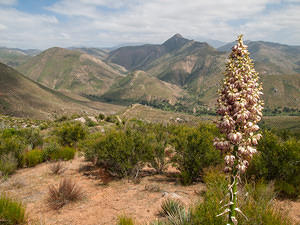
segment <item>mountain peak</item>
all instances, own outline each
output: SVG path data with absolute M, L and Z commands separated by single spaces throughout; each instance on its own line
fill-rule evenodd
M 170 52 L 176 49 L 179 49 L 180 48 L 185 44 L 191 40 L 185 39 L 182 35 L 178 33 L 174 35 L 162 44 L 167 50 L 168 51 Z
M 174 34 L 172 38 L 183 38 L 183 36 L 181 34 L 177 33 L 175 35 Z

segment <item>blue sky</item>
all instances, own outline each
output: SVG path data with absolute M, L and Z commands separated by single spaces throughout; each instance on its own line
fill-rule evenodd
M 246 39 L 270 41 L 294 45 L 300 45 L 300 0 L 189 0 L 66 0 L 0 0 L 0 46 L 24 48 L 35 48 L 44 49 L 55 46 L 63 47 L 78 46 L 108 47 L 124 43 L 161 43 L 174 34 L 179 33 L 188 38 L 196 40 L 214 39 L 226 42 L 234 41 L 239 33 L 243 33 Z

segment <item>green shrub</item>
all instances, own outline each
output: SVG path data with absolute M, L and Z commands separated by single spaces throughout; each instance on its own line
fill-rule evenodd
M 63 145 L 73 146 L 79 141 L 85 138 L 87 134 L 87 130 L 85 126 L 82 123 L 78 122 L 65 122 L 55 129 L 55 133 L 58 138 L 59 142 Z
M 51 154 L 50 155 L 51 160 L 63 160 L 67 161 L 73 159 L 75 155 L 76 151 L 74 148 L 70 147 L 62 147 L 57 151 L 56 151 Z
M 22 167 L 23 165 L 23 152 L 25 148 L 24 139 L 21 138 L 15 135 L 9 136 L 5 136 L 8 134 L 6 133 L 7 134 L 2 134 L 2 136 L 0 136 L 0 156 L 3 155 L 11 154 L 16 158 L 18 163 L 18 167 Z
M 216 165 L 222 161 L 220 154 L 213 146 L 213 140 L 217 132 L 215 126 L 207 124 L 201 124 L 197 128 L 185 126 L 178 126 L 174 128 L 173 138 L 172 142 L 175 148 L 176 153 L 172 160 L 172 161 L 180 172 L 180 176 L 183 184 L 190 184 L 195 181 L 199 178 L 204 168 L 211 166 Z
M 93 127 L 97 125 L 97 123 L 93 121 L 93 120 L 88 117 L 86 117 L 85 120 L 86 120 L 85 125 L 89 127 Z
M 24 224 L 26 222 L 25 213 L 25 209 L 21 202 L 17 201 L 14 200 L 2 194 L 0 196 L 0 218 L 1 224 L 10 225 Z
M 293 138 L 283 141 L 276 135 L 269 131 L 265 131 L 263 135 L 263 139 L 259 142 L 258 149 L 259 153 L 254 158 L 247 172 L 247 177 L 254 177 L 258 180 L 259 179 L 264 179 L 268 181 L 275 180 L 275 189 L 282 196 L 295 198 L 300 195 L 300 141 Z
M 105 115 L 103 113 L 99 113 L 98 117 L 98 121 L 99 119 L 100 121 L 105 119 Z
M 107 122 L 114 123 L 118 122 L 117 117 L 114 115 L 110 115 L 106 117 L 105 120 Z
M 61 147 L 58 143 L 51 141 L 51 142 L 46 144 L 42 152 L 42 161 L 46 161 L 51 160 L 52 155 L 56 155 L 60 151 Z
M 42 162 L 43 162 L 43 159 L 42 150 L 38 149 L 34 149 L 34 150 L 29 151 L 24 154 L 24 162 L 27 167 L 33 167 Z
M 24 138 L 26 145 L 30 145 L 32 149 L 39 147 L 42 147 L 43 143 L 43 139 L 40 133 L 39 129 L 28 128 L 24 128 L 19 130 L 18 135 Z
M 119 219 L 118 223 L 116 224 L 121 225 L 134 225 L 134 222 L 132 218 L 124 216 L 120 216 Z
M 114 130 L 108 131 L 106 135 L 101 135 L 96 139 L 94 143 L 90 143 L 90 150 L 84 152 L 86 159 L 93 161 L 97 161 L 97 165 L 106 168 L 108 172 L 115 176 L 120 177 L 132 176 L 138 174 L 138 172 L 143 166 L 149 156 L 149 152 L 150 144 L 146 141 L 148 140 L 145 136 L 143 132 L 130 128 L 125 129 L 127 130 Z
M 8 153 L 10 154 L 1 155 L 0 160 L 0 170 L 2 174 L 2 175 L 7 176 L 5 175 L 10 175 L 14 173 L 16 171 L 18 164 L 17 160 L 12 153 Z
M 168 132 L 166 127 L 165 127 L 161 124 L 155 124 L 148 128 L 147 135 L 149 136 L 151 145 L 151 157 L 149 157 L 149 161 L 151 165 L 156 171 L 156 172 L 162 174 L 165 169 L 168 163 L 166 153 L 166 149 L 169 143 L 169 132 Z

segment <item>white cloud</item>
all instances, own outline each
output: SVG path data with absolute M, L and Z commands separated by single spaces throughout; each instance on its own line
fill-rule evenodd
M 87 46 L 110 46 L 126 42 L 161 43 L 175 33 L 180 33 L 185 36 L 192 39 L 202 38 L 229 41 L 235 40 L 237 34 L 244 32 L 247 39 L 258 39 L 289 43 L 300 44 L 299 32 L 300 10 L 299 0 L 225 0 L 216 0 L 212 1 L 202 0 L 116 0 L 60 0 L 46 8 L 50 14 L 59 16 L 32 15 L 27 13 L 23 13 L 14 9 L 0 11 L 0 20 L 2 25 L 6 27 L 6 33 L 0 32 L 0 45 L 7 43 L 18 45 L 22 44 L 26 47 L 37 47 L 44 48 L 58 45 L 63 47 L 76 45 Z M 59 17 L 62 16 L 62 20 L 58 21 Z M 267 7 L 271 5 L 276 7 Z
M 0 5 L 15 5 L 17 2 L 17 0 L 0 0 Z

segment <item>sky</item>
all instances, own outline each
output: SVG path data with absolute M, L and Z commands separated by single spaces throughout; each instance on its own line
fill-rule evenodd
M 226 42 L 231 42 L 235 40 L 238 34 L 243 33 L 247 40 L 259 40 L 275 42 L 292 45 L 300 45 L 300 0 L 0 0 L 0 46 L 28 49 L 32 48 L 45 49 L 55 46 L 62 47 L 80 46 L 91 47 L 110 47 L 125 43 L 162 43 L 177 32 L 187 38 L 200 41 L 210 39 Z

